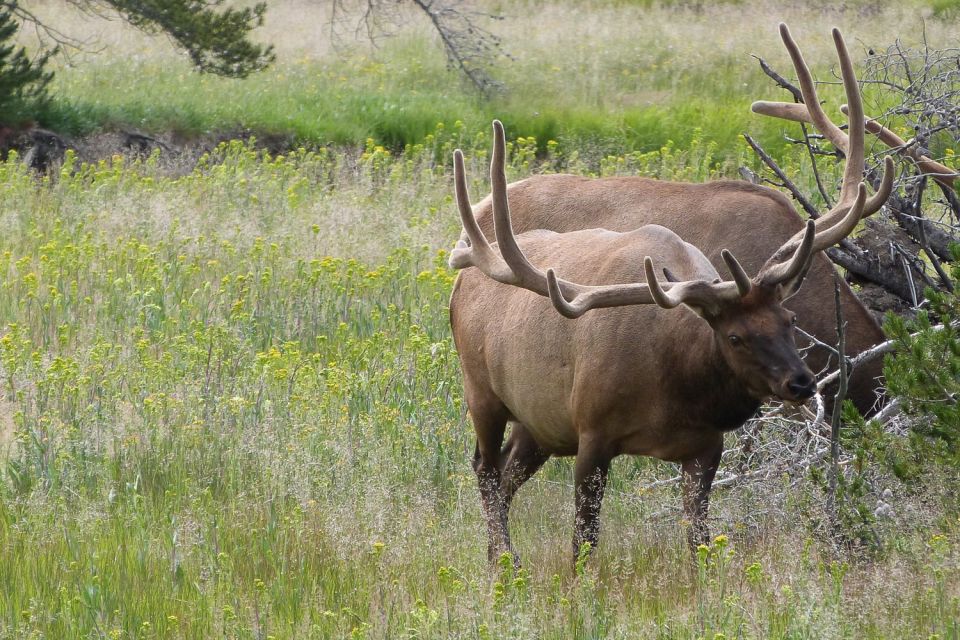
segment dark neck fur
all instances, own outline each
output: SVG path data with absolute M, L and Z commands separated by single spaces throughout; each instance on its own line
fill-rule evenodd
M 706 425 L 721 431 L 729 431 L 741 427 L 760 407 L 761 401 L 753 397 L 736 377 L 734 373 L 724 360 L 715 341 L 712 330 L 708 330 L 710 339 L 704 340 L 702 349 L 689 349 L 691 345 L 687 345 L 687 353 L 700 360 L 699 365 L 691 369 L 698 372 L 697 377 L 685 381 L 682 388 L 691 421 Z

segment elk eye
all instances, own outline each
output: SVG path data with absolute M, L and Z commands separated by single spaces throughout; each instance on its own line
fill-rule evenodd
M 728 336 L 728 337 L 730 344 L 734 346 L 739 346 L 742 342 L 741 338 L 736 335 L 732 334 Z

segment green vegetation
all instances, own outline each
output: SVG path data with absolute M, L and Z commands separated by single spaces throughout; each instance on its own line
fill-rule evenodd
M 265 37 L 277 44 L 277 66 L 239 82 L 196 74 L 177 55 L 123 26 L 110 33 L 107 51 L 58 70 L 49 124 L 77 133 L 117 126 L 189 134 L 246 129 L 292 135 L 306 144 L 277 156 L 256 150 L 256 141 L 224 143 L 186 169 L 164 155 L 81 164 L 72 153 L 53 175 L 37 176 L 10 154 L 0 172 L 0 640 L 28 638 L 705 638 L 960 638 L 960 515 L 955 468 L 921 461 L 905 490 L 869 450 L 852 459 L 851 528 L 869 529 L 869 547 L 836 550 L 828 533 L 822 486 L 803 473 L 716 489 L 710 501 L 715 540 L 692 557 L 686 547 L 675 466 L 646 459 L 617 459 L 605 498 L 601 544 L 589 560 L 571 567 L 572 471 L 569 460 L 553 460 L 519 493 L 510 522 L 525 568 L 487 567 L 485 532 L 471 462 L 474 444 L 446 313 L 453 278 L 445 256 L 459 230 L 447 165 L 454 147 L 466 149 L 471 193 L 485 194 L 491 116 L 509 125 L 508 178 L 555 170 L 697 181 L 727 175 L 754 159 L 736 137 L 744 129 L 762 137 L 803 189 L 816 192 L 801 149 L 778 143 L 780 125 L 749 116 L 748 100 L 777 94 L 744 54 L 757 51 L 786 69 L 772 26 L 779 17 L 801 21 L 790 9 L 750 5 L 730 4 L 597 1 L 587 4 L 508 3 L 519 14 L 504 22 L 505 40 L 517 59 L 500 70 L 509 92 L 484 103 L 465 90 L 426 35 L 416 31 L 341 58 L 317 46 L 315 5 L 268 11 Z M 892 27 L 908 29 L 915 8 L 877 8 L 865 22 L 855 4 L 803 22 L 804 50 L 812 60 L 831 60 L 826 24 L 855 22 L 859 39 L 889 42 Z M 772 418 L 751 435 L 754 454 L 723 463 L 745 475 L 759 468 L 771 443 L 802 440 L 787 418 Z M 927 35 L 934 44 L 953 28 L 931 20 Z M 835 180 L 836 164 L 822 158 L 823 180 Z
M 869 21 L 861 20 L 858 6 L 813 17 L 788 6 L 683 3 L 678 7 L 625 2 L 567 3 L 527 2 L 491 7 L 506 15 L 503 21 L 492 24 L 513 59 L 502 59 L 491 74 L 504 84 L 504 91 L 488 100 L 478 97 L 448 65 L 430 27 L 414 18 L 400 33 L 375 45 L 346 38 L 332 51 L 324 6 L 272 6 L 257 36 L 276 44 L 277 61 L 267 70 L 239 81 L 194 73 L 189 63 L 158 39 L 147 39 L 131 29 L 116 29 L 100 53 L 75 56 L 70 66 L 59 70 L 54 89 L 57 100 L 44 117 L 44 125 L 65 133 L 82 134 L 108 127 L 188 134 L 247 131 L 288 135 L 307 145 L 334 143 L 360 146 L 369 137 L 395 151 L 421 141 L 440 122 L 462 121 L 471 133 L 485 131 L 494 116 L 505 122 L 510 135 L 536 138 L 542 153 L 549 139 L 590 159 L 630 151 L 652 151 L 671 140 L 684 147 L 696 126 L 725 153 L 737 150 L 739 134 L 748 130 L 778 159 L 784 151 L 782 124 L 750 114 L 749 103 L 757 98 L 782 99 L 785 95 L 761 71 L 749 54 L 761 55 L 786 74 L 789 66 L 774 27 L 781 18 L 803 26 L 796 34 L 817 74 L 826 77 L 835 57 L 825 33 L 837 23 L 864 46 L 884 47 L 898 38 L 921 33 L 921 11 L 915 6 L 876 7 Z M 932 46 L 946 46 L 953 41 L 949 23 L 928 22 L 925 33 Z M 835 115 L 840 93 L 823 90 Z M 79 28 L 82 37 L 103 37 L 91 26 Z M 60 20 L 73 19 L 65 5 Z
M 21 120 L 30 120 L 30 115 L 46 108 L 48 100 L 47 87 L 53 76 L 44 69 L 50 54 L 44 55 L 35 60 L 30 59 L 23 48 L 16 47 L 12 40 L 20 27 L 9 10 L 0 5 L 0 113 L 4 114 L 5 124 L 17 124 Z
M 924 293 L 930 307 L 920 311 L 916 320 L 909 322 L 892 315 L 887 320 L 885 329 L 898 343 L 898 351 L 887 359 L 885 370 L 889 388 L 905 401 L 905 409 L 912 415 L 922 417 L 913 430 L 910 443 L 915 465 L 921 466 L 933 460 L 939 460 L 960 467 L 960 408 L 958 402 L 960 391 L 960 340 L 958 336 L 958 321 L 960 317 L 960 297 L 956 293 L 929 290 Z M 952 247 L 954 258 L 951 277 L 954 283 L 960 282 L 960 245 Z M 942 326 L 934 327 L 932 319 Z
M 445 127 L 399 157 L 370 142 L 360 159 L 322 150 L 271 158 L 239 143 L 224 145 L 183 178 L 167 178 L 156 156 L 142 162 L 66 163 L 58 175 L 39 181 L 13 158 L 0 166 L 0 345 L 3 466 L 0 499 L 0 638 L 314 638 L 879 637 L 956 635 L 960 527 L 955 504 L 918 515 L 906 501 L 901 519 L 880 524 L 884 546 L 869 560 L 838 559 L 816 526 L 819 498 L 810 484 L 718 490 L 714 505 L 720 537 L 690 565 L 673 485 L 638 495 L 638 487 L 674 474 L 671 466 L 646 460 L 618 460 L 608 493 L 599 551 L 575 573 L 570 571 L 571 471 L 568 461 L 554 461 L 518 496 L 514 537 L 529 568 L 515 573 L 508 562 L 492 573 L 486 568 L 485 539 L 470 459 L 473 438 L 464 410 L 446 309 L 452 279 L 442 250 L 457 233 L 447 173 L 435 160 L 457 146 L 473 148 L 470 176 L 483 176 L 485 137 L 469 140 L 465 128 Z M 704 179 L 715 165 L 703 143 L 683 153 L 671 149 L 605 160 L 603 171 Z M 510 144 L 510 175 L 529 173 L 536 146 L 527 139 Z M 950 483 L 925 493 L 926 505 L 951 502 Z

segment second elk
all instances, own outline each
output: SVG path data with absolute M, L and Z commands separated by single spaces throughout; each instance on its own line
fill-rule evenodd
M 796 316 L 782 304 L 797 292 L 816 255 L 846 237 L 869 211 L 880 207 L 887 194 L 867 198 L 861 183 L 847 210 L 825 229 L 809 221 L 801 235 L 784 243 L 751 279 L 729 251 L 720 252 L 732 279 L 724 281 L 702 252 L 662 226 L 650 225 L 624 233 L 595 229 L 562 233 L 540 230 L 513 235 L 504 169 L 505 144 L 502 124 L 494 121 L 494 146 L 491 165 L 491 200 L 497 244 L 491 246 L 478 225 L 468 198 L 462 153 L 454 153 L 456 197 L 466 237 L 453 252 L 452 261 L 463 268 L 456 282 L 450 304 L 451 326 L 463 369 L 465 395 L 476 433 L 475 469 L 488 530 L 490 559 L 512 550 L 507 521 L 511 501 L 519 487 L 552 456 L 575 456 L 576 519 L 573 546 L 575 555 L 584 543 L 597 544 L 601 502 L 611 459 L 623 454 L 648 456 L 681 463 L 685 516 L 691 523 L 689 542 L 693 546 L 709 538 L 705 520 L 710 489 L 722 453 L 723 433 L 741 427 L 767 397 L 803 402 L 815 393 L 815 379 L 796 351 L 793 326 Z M 503 442 L 508 421 L 513 423 L 508 440 Z M 667 282 L 660 283 L 657 268 L 662 268 Z
M 598 228 L 624 232 L 649 224 L 664 225 L 701 250 L 718 270 L 725 267 L 719 251 L 724 247 L 734 252 L 748 271 L 755 272 L 788 240 L 803 234 L 804 223 L 786 196 L 773 189 L 741 181 L 719 180 L 702 183 L 669 182 L 637 176 L 599 178 L 541 173 L 506 186 L 513 209 L 513 226 L 519 233 L 541 228 L 561 232 Z M 823 114 L 811 74 L 786 26 L 781 24 L 780 33 L 793 61 L 807 106 L 759 103 L 753 108 L 760 112 L 814 121 L 817 130 L 838 146 L 846 157 L 839 201 L 817 220 L 817 229 L 829 227 L 848 211 L 864 173 L 865 130 L 862 99 L 851 59 L 839 31 L 833 33 L 848 107 L 847 134 Z M 807 278 L 809 284 L 790 302 L 798 317 L 798 326 L 824 344 L 833 344 L 837 336 L 834 297 L 835 270 L 826 255 L 814 255 Z M 845 282 L 841 282 L 841 306 L 846 325 L 846 352 L 851 357 L 885 340 L 879 325 Z M 848 396 L 862 412 L 871 413 L 876 407 L 878 380 L 882 373 L 882 360 L 876 359 L 855 368 L 851 375 Z M 836 364 L 833 350 L 815 343 L 804 360 L 815 372 Z M 486 238 L 493 240 L 493 215 L 490 197 L 477 204 L 473 211 Z M 893 162 L 887 157 L 882 191 L 893 178 Z M 458 268 L 458 255 L 452 255 L 451 265 Z

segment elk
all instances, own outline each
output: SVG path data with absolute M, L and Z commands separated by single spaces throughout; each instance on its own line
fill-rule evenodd
M 801 234 L 777 248 L 752 279 L 731 252 L 721 248 L 720 255 L 733 280 L 723 281 L 702 251 L 662 226 L 648 225 L 626 233 L 594 229 L 560 233 L 541 229 L 514 236 L 504 168 L 505 144 L 503 126 L 495 120 L 491 166 L 492 202 L 496 248 L 488 243 L 475 218 L 468 196 L 462 152 L 454 154 L 456 200 L 469 245 L 459 242 L 452 257 L 463 269 L 456 280 L 450 303 L 451 328 L 462 366 L 465 396 L 477 437 L 474 465 L 488 530 L 490 560 L 512 550 L 506 518 L 515 492 L 552 456 L 575 456 L 575 555 L 583 543 L 597 544 L 601 501 L 611 459 L 622 454 L 651 456 L 681 463 L 684 512 L 692 524 L 687 538 L 692 547 L 710 537 L 705 523 L 710 487 L 721 457 L 724 432 L 740 428 L 768 396 L 799 403 L 814 395 L 817 381 L 796 350 L 793 328 L 796 316 L 782 305 L 798 291 L 817 254 L 847 236 L 866 212 L 880 207 L 887 195 L 881 192 L 868 199 L 862 183 L 842 215 L 826 229 L 809 220 Z M 653 264 L 663 267 L 668 283 L 659 283 Z M 503 442 L 507 423 L 514 423 L 504 447 Z M 533 264 L 549 265 L 545 272 Z
M 770 256 L 803 234 L 804 223 L 786 196 L 776 190 L 740 181 L 717 181 L 699 184 L 668 182 L 639 177 L 586 178 L 572 175 L 537 175 L 508 185 L 514 229 L 519 233 L 539 228 L 562 232 L 593 228 L 624 232 L 649 224 L 662 224 L 702 251 L 716 268 L 723 269 L 722 246 L 735 253 L 749 272 L 758 272 Z M 864 169 L 864 115 L 859 87 L 842 37 L 836 29 L 833 33 L 848 104 L 849 138 L 823 114 L 809 69 L 786 26 L 781 23 L 779 30 L 797 71 L 806 105 L 754 104 L 755 111 L 796 119 L 809 120 L 847 155 L 840 197 L 835 207 L 816 222 L 818 229 L 830 227 L 852 204 Z M 826 345 L 836 342 L 834 293 L 835 271 L 828 257 L 817 253 L 807 277 L 808 285 L 790 302 L 798 318 L 798 327 Z M 846 351 L 850 356 L 885 340 L 880 326 L 848 286 L 841 283 L 841 306 L 846 325 Z M 851 376 L 848 394 L 862 413 L 873 412 L 883 364 L 876 359 L 857 368 Z M 493 201 L 489 196 L 474 208 L 475 219 L 486 238 L 493 239 Z M 815 372 L 828 366 L 831 350 L 814 344 L 805 360 Z M 887 158 L 880 192 L 889 193 L 893 162 Z M 463 254 L 453 254 L 449 263 L 456 269 Z M 461 241 L 469 242 L 467 235 L 461 233 Z

